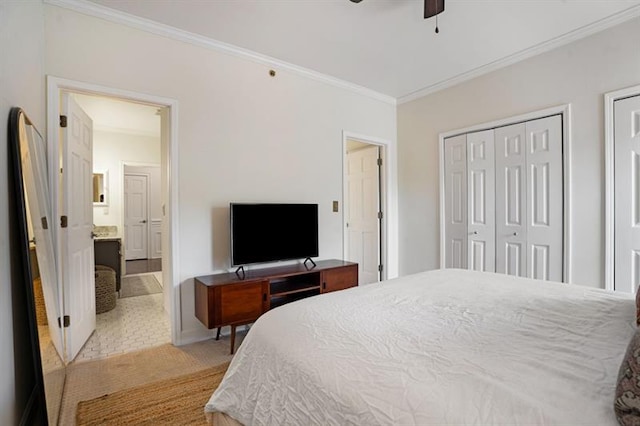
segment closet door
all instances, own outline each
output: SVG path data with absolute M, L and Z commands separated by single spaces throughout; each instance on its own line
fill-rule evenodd
M 526 209 L 527 205 L 526 164 L 526 132 L 524 123 L 521 123 L 495 129 L 496 196 L 496 272 L 523 277 L 527 275 L 527 259 L 526 252 L 527 242 Z
M 451 138 L 447 138 L 444 142 L 444 149 L 445 197 L 445 217 L 443 218 L 445 227 L 445 268 L 467 268 L 467 213 L 467 206 L 466 169 L 467 165 L 466 156 L 467 147 L 465 134 Z
M 640 95 L 620 100 L 614 102 L 614 130 L 615 134 L 614 151 L 615 168 L 614 172 L 615 186 L 615 199 L 614 203 L 615 221 L 614 285 L 616 291 L 635 292 L 640 284 Z
M 467 248 L 469 269 L 479 271 L 495 271 L 495 170 L 494 147 L 494 130 L 483 131 L 467 134 L 467 223 L 468 241 Z
M 528 171 L 527 182 L 527 218 L 527 277 L 545 280 L 562 281 L 563 276 L 563 204 L 562 121 L 559 115 L 526 122 L 526 162 Z

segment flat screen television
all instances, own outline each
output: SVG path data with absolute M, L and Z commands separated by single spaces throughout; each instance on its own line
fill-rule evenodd
M 318 204 L 256 204 L 230 203 L 231 245 L 231 265 L 236 266 L 266 262 L 309 258 L 318 256 Z

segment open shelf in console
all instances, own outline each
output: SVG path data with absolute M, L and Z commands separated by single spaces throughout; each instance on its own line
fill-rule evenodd
M 276 308 L 285 304 L 320 294 L 320 286 L 293 293 L 282 294 L 276 295 L 272 295 L 270 299 L 270 309 Z
M 292 295 L 300 293 L 305 293 L 309 291 L 317 290 L 319 292 L 321 283 L 320 272 L 306 273 L 308 274 L 290 276 L 288 277 L 282 277 L 270 280 L 270 294 L 271 298 Z

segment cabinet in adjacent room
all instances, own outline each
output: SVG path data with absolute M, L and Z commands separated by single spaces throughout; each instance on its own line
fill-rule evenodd
M 561 114 L 548 117 L 451 137 L 444 140 L 444 228 L 445 266 L 495 272 L 546 280 L 563 281 L 563 172 L 562 121 Z

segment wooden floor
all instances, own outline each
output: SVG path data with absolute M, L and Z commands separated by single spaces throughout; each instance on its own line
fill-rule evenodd
M 162 261 L 161 257 L 156 259 L 150 259 L 132 260 L 126 261 L 125 275 L 137 274 L 144 273 L 161 271 Z

